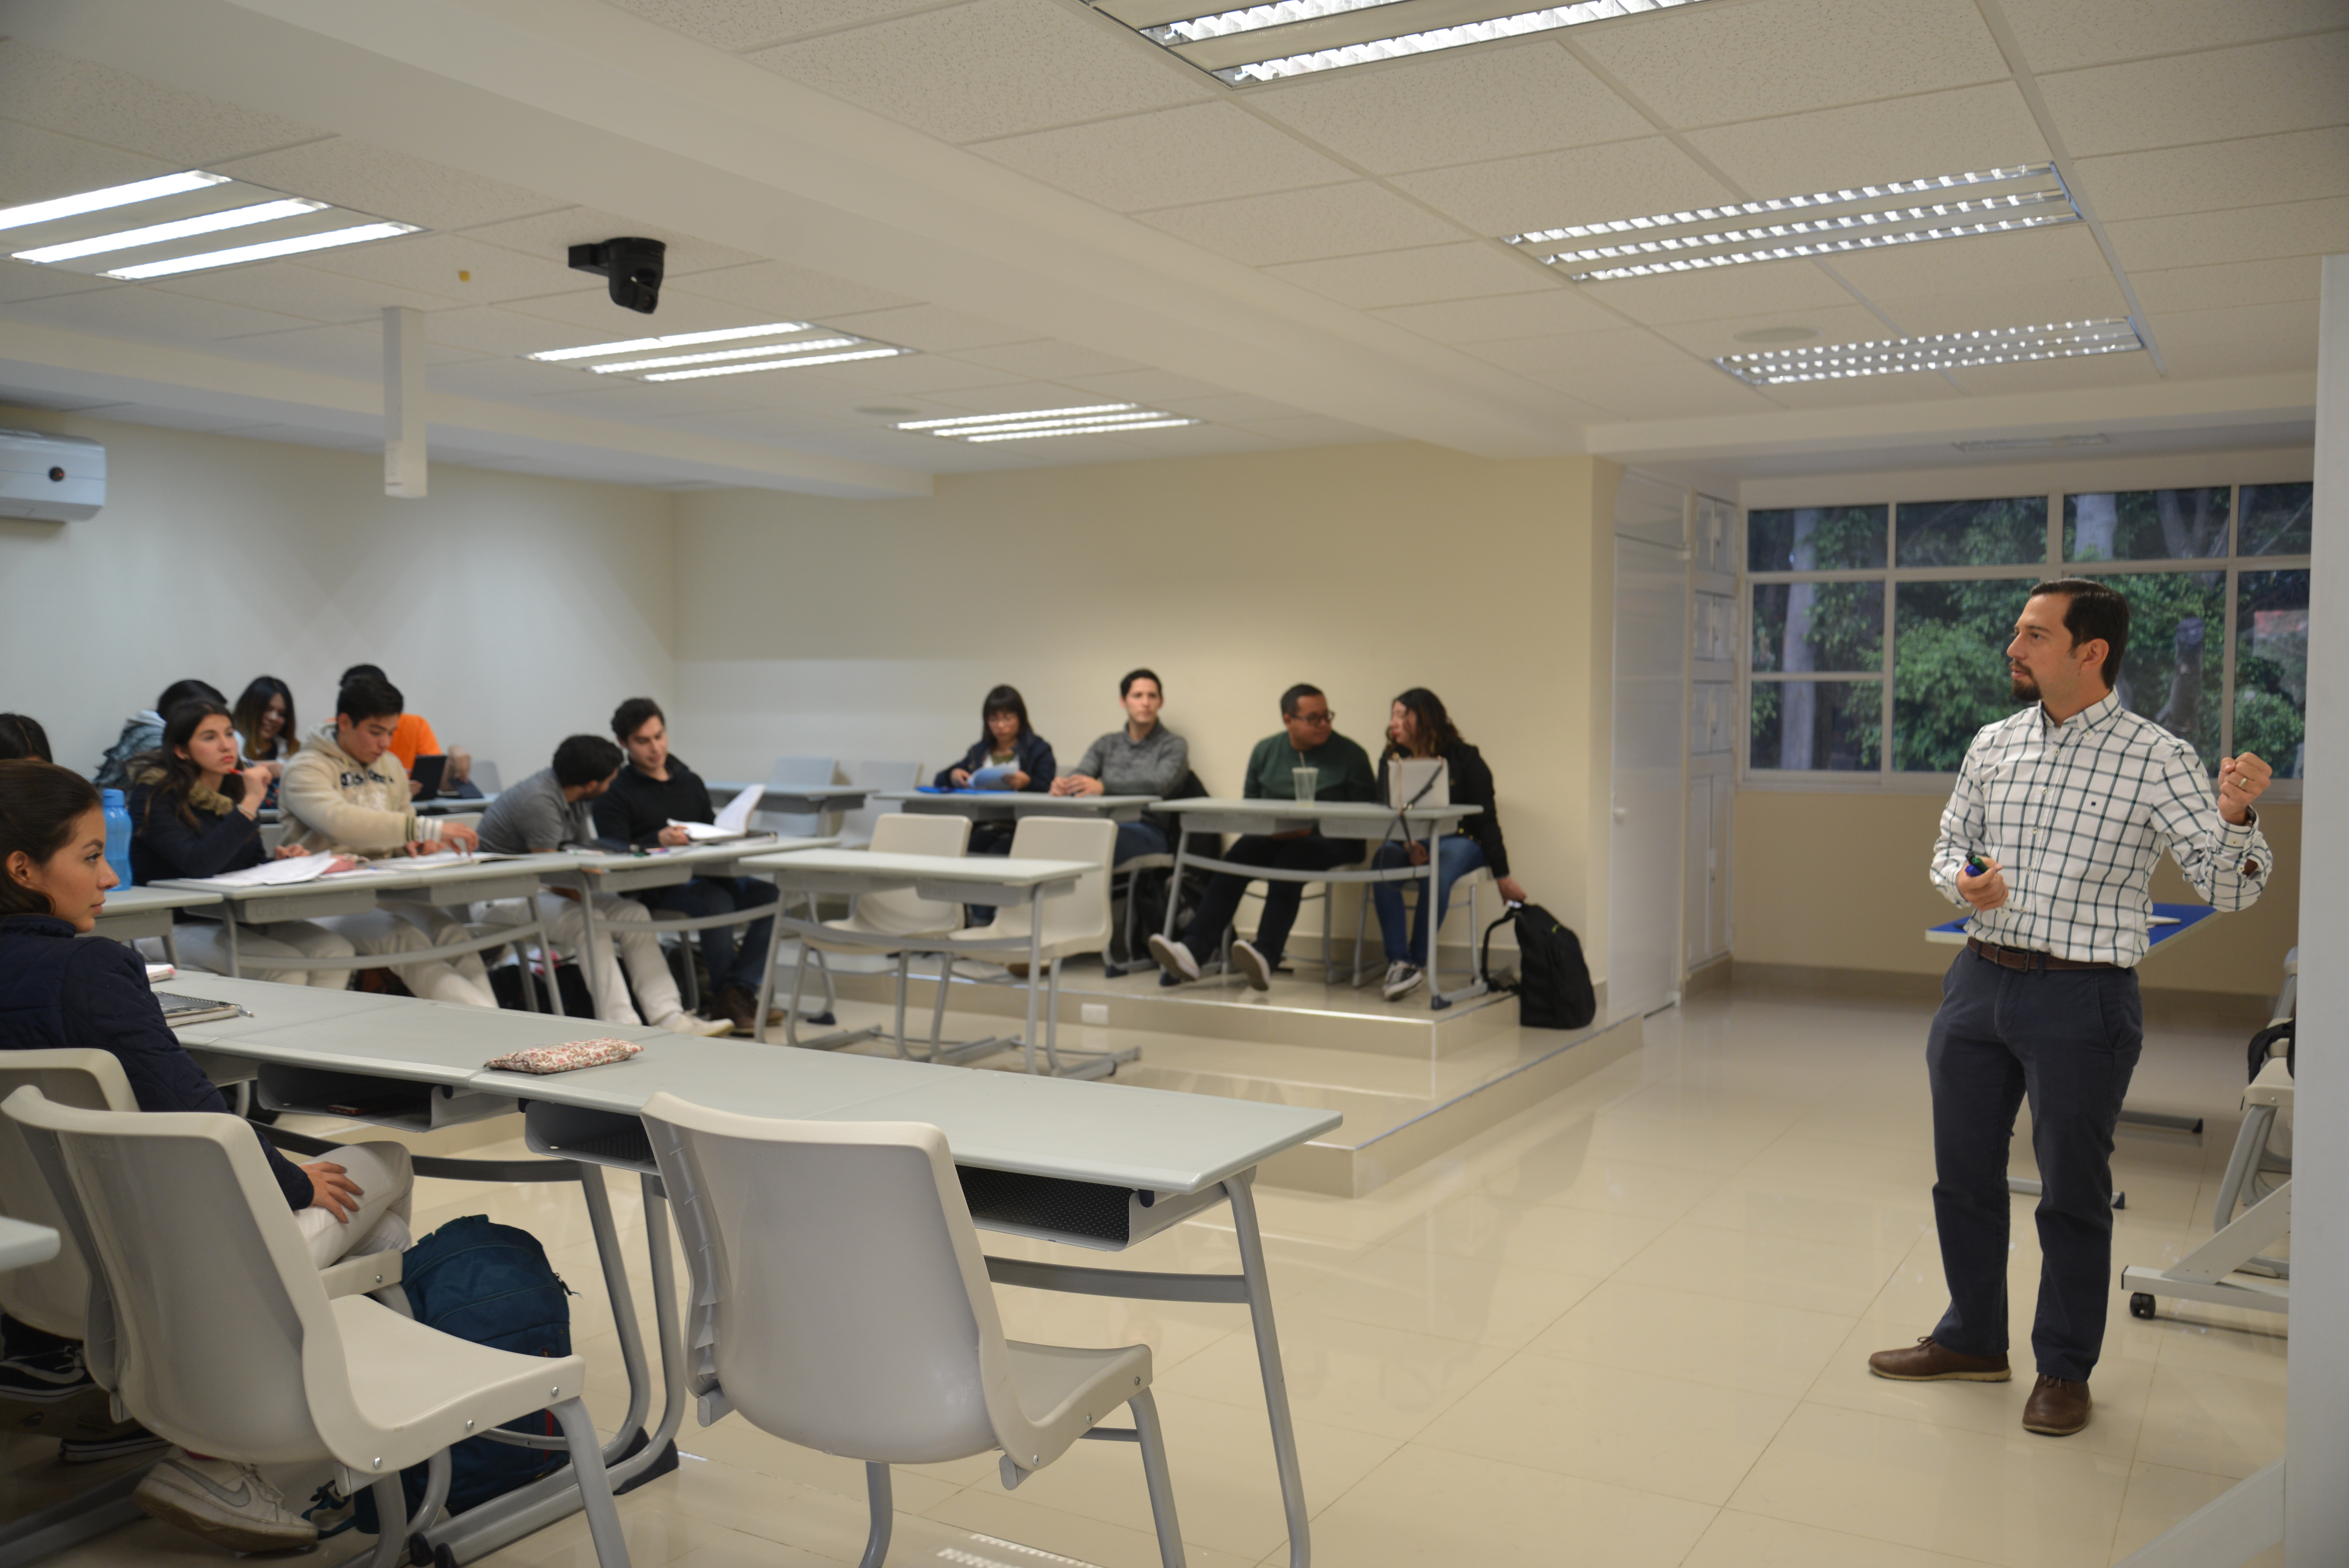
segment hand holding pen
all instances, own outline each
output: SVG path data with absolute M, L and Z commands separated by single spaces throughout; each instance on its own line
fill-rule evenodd
M 1982 851 L 1970 851 L 1957 877 L 1957 885 L 1961 895 L 1980 913 L 1999 908 L 2008 901 L 2009 892 L 2000 863 Z

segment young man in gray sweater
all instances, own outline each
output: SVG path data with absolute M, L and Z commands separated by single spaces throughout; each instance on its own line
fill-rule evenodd
M 1153 670 L 1140 667 L 1122 678 L 1119 694 L 1129 718 L 1124 727 L 1095 738 L 1072 770 L 1055 779 L 1050 792 L 1058 796 L 1117 795 L 1170 797 L 1188 775 L 1187 742 L 1160 723 L 1164 686 Z M 1171 844 L 1164 827 L 1153 820 L 1118 824 L 1113 862 L 1118 865 L 1143 855 L 1171 853 Z

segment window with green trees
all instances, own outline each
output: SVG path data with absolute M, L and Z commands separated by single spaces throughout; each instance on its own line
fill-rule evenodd
M 1850 781 L 1953 774 L 1976 731 L 2015 710 L 2003 653 L 2031 584 L 2054 576 L 2094 575 L 2111 582 L 2131 603 L 2131 634 L 2117 688 L 2125 704 L 2190 741 L 2213 773 L 2220 756 L 2249 749 L 2271 763 L 2280 779 L 2300 779 L 2305 706 L 2312 485 L 2289 483 L 1752 511 L 1745 521 L 1749 776 Z

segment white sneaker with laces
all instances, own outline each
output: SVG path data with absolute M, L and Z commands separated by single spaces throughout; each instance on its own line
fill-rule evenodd
M 1421 968 L 1407 962 L 1397 962 L 1390 965 L 1383 986 L 1383 996 L 1388 1002 L 1398 1001 L 1408 995 L 1421 985 L 1424 979 L 1424 973 Z
M 1251 942 L 1241 940 L 1234 943 L 1231 951 L 1234 965 L 1244 975 L 1251 987 L 1258 991 L 1268 991 L 1273 966 Z
M 678 1016 L 667 1021 L 662 1026 L 674 1033 L 704 1037 L 716 1037 L 730 1034 L 732 1027 L 731 1020 L 705 1018 L 691 1013 L 680 1012 Z
M 1185 981 L 1196 981 L 1202 976 L 1198 959 L 1185 944 L 1170 941 L 1161 934 L 1154 934 L 1149 939 L 1149 949 L 1153 957 L 1164 972 Z
M 236 1552 L 269 1552 L 312 1545 L 318 1538 L 316 1525 L 288 1506 L 282 1493 L 262 1477 L 256 1467 L 220 1459 L 194 1457 L 175 1445 L 153 1467 L 134 1491 L 134 1502 L 148 1514 Z

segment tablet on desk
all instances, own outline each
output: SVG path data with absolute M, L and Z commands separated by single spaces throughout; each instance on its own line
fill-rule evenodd
M 444 778 L 448 758 L 445 755 L 419 755 L 409 772 L 409 778 L 416 787 L 412 792 L 412 799 L 416 803 L 429 800 L 437 796 Z

